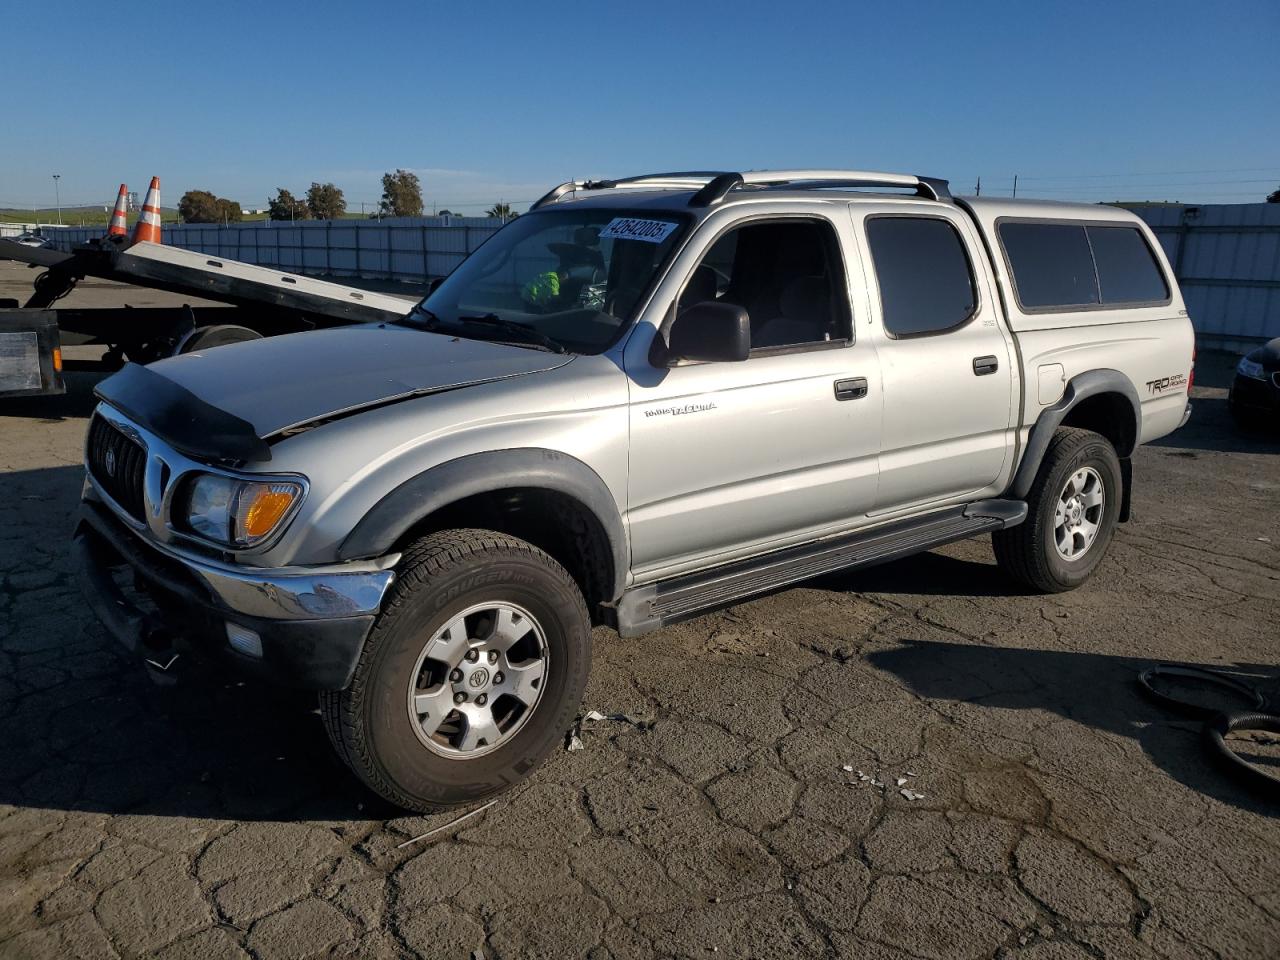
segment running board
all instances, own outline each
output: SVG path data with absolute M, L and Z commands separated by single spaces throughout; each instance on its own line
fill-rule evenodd
M 874 529 L 807 543 L 706 570 L 627 590 L 614 606 L 617 630 L 622 637 L 634 637 L 743 599 L 839 570 L 876 565 L 987 532 L 1014 526 L 1026 519 L 1027 505 L 1021 501 L 987 500 L 889 524 Z

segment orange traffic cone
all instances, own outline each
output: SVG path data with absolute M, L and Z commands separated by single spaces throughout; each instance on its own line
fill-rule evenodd
M 128 197 L 127 185 L 121 183 L 114 209 L 111 216 L 107 236 L 128 236 L 126 220 Z
M 159 178 L 153 176 L 148 190 L 144 200 L 141 212 L 133 233 L 133 242 L 147 242 L 162 243 L 159 188 L 160 184 Z

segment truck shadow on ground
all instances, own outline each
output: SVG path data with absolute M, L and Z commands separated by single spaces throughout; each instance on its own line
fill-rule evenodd
M 312 695 L 245 683 L 209 672 L 172 687 L 159 687 L 95 625 L 86 625 L 68 646 L 67 665 L 56 661 L 21 668 L 10 679 L 19 690 L 0 722 L 0 803 L 69 810 L 240 820 L 357 820 L 396 816 L 396 812 L 361 787 L 331 753 Z
M 1194 451 L 1203 451 L 1252 454 L 1280 454 L 1280 424 L 1271 430 L 1265 425 L 1247 427 L 1236 423 L 1230 412 L 1225 397 L 1199 397 L 1194 398 L 1192 416 L 1185 426 L 1171 434 L 1153 441 L 1150 445 L 1156 448 L 1165 448 L 1164 455 L 1196 457 Z
M 162 687 L 98 624 L 82 599 L 68 553 L 84 473 L 79 465 L 0 473 L 0 804 L 108 812 L 148 813 L 202 818 L 343 820 L 398 815 L 356 782 L 331 752 L 313 694 L 242 682 L 216 667 L 185 664 L 183 685 Z
M 1004 597 L 1030 595 L 1031 591 L 1005 574 L 995 565 L 933 552 L 912 555 L 883 565 L 826 574 L 803 585 L 839 593 L 857 593 L 968 597 Z M 989 544 L 989 538 L 983 537 L 977 542 Z
M 47 423 L 71 419 L 87 419 L 92 413 L 97 401 L 93 393 L 94 387 L 110 373 L 106 371 L 68 371 L 65 376 L 66 393 L 58 395 L 0 399 L 0 418 L 25 418 Z
M 987 711 L 1048 712 L 1103 733 L 1135 741 L 1152 763 L 1174 780 L 1201 794 L 1264 816 L 1280 816 L 1280 808 L 1242 784 L 1216 762 L 1203 741 L 1200 721 L 1181 716 L 1143 697 L 1136 683 L 1137 674 L 1155 661 L 1095 654 L 904 639 L 901 646 L 869 654 L 870 664 L 898 678 L 916 694 L 937 701 L 970 704 Z M 1063 776 L 1113 796 L 1127 793 L 1139 804 L 1143 794 L 1159 787 L 1137 782 L 1143 770 L 1100 738 L 1096 742 L 1098 765 L 1093 771 L 1080 762 L 1077 741 L 1055 755 L 1052 735 L 1039 745 L 1037 767 L 1051 775 Z M 1237 664 L 1233 666 L 1215 665 L 1259 689 L 1271 704 L 1280 699 L 1280 673 L 1275 665 Z M 1178 692 L 1219 709 L 1243 709 L 1241 702 L 1217 698 L 1201 689 Z M 1027 717 L 1026 733 L 1043 725 L 1043 718 Z M 1250 760 L 1270 765 L 1275 757 L 1248 755 Z

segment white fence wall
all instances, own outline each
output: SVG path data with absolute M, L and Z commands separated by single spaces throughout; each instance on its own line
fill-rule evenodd
M 1229 349 L 1244 349 L 1280 335 L 1280 204 L 1259 203 L 1223 205 L 1159 205 L 1130 207 L 1154 229 L 1176 274 L 1201 344 Z
M 227 225 L 186 224 L 163 227 L 163 243 L 219 257 L 309 274 L 414 281 L 446 275 L 502 225 L 496 218 L 427 218 L 389 218 L 378 220 L 356 220 L 269 222 L 261 221 Z M 51 236 L 58 247 L 64 250 L 104 234 L 106 228 L 69 228 Z

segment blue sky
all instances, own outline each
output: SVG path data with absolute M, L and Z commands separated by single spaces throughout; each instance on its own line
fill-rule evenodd
M 121 179 L 140 191 L 154 172 L 162 177 L 166 205 L 190 188 L 206 189 L 256 208 L 280 185 L 302 193 L 312 180 L 337 182 L 354 210 L 377 201 L 383 171 L 405 166 L 420 173 L 427 204 L 475 213 L 499 198 L 521 205 L 562 179 L 667 169 L 819 166 L 910 171 L 949 178 L 964 193 L 982 176 L 984 193 L 1007 193 L 1019 173 L 1019 194 L 1065 199 L 1174 199 L 1245 203 L 1280 186 L 1280 7 L 1277 0 L 1031 3 L 609 3 L 361 2 L 159 4 L 45 1 L 5 4 L 0 13 L 6 42 L 0 206 L 52 205 L 55 172 L 64 204 L 109 201 Z

